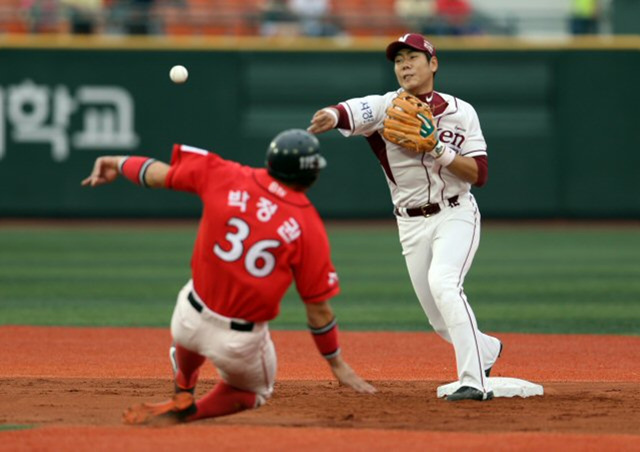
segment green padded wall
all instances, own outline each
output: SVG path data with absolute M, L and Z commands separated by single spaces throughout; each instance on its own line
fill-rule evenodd
M 188 51 L 174 49 L 0 48 L 0 216 L 194 216 L 199 212 L 199 201 L 190 195 L 137 189 L 124 180 L 99 189 L 81 189 L 80 180 L 89 173 L 95 157 L 105 154 L 145 154 L 168 161 L 174 141 L 207 148 L 246 164 L 260 166 L 270 138 L 283 128 L 305 127 L 315 110 L 351 97 L 384 92 L 397 88 L 392 68 L 381 51 L 288 51 L 192 49 Z M 640 159 L 636 134 L 640 96 L 636 87 L 640 66 L 639 49 L 542 48 L 469 50 L 445 48 L 439 51 L 440 67 L 436 81 L 438 89 L 468 101 L 476 108 L 489 146 L 490 177 L 487 187 L 475 189 L 484 217 L 523 218 L 579 217 L 590 218 L 640 218 L 640 198 L 636 187 Z M 320 137 L 329 166 L 310 195 L 325 218 L 391 218 L 389 193 L 381 170 L 363 138 L 345 139 L 334 130 Z M 190 80 L 184 85 L 171 84 L 168 77 L 170 66 L 180 63 L 189 68 Z

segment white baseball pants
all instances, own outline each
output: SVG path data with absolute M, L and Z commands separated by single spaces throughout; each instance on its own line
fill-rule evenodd
M 179 292 L 171 323 L 171 332 L 174 340 L 182 346 L 211 360 L 223 381 L 236 388 L 257 393 L 256 407 L 262 405 L 272 394 L 276 375 L 277 361 L 274 344 L 271 339 L 267 322 L 255 323 L 252 331 L 238 331 L 231 329 L 231 319 L 220 315 L 205 307 L 199 313 L 191 304 L 187 297 L 193 287 L 191 279 Z
M 490 390 L 484 371 L 495 363 L 499 353 L 500 341 L 479 331 L 475 317 L 463 289 L 464 279 L 471 265 L 479 243 L 480 231 L 480 214 L 473 196 L 468 193 L 460 196 L 456 206 L 442 205 L 439 213 L 430 217 L 397 217 L 400 240 L 413 287 L 429 322 L 437 333 L 454 347 L 459 381 L 462 386 L 470 386 L 486 392 Z

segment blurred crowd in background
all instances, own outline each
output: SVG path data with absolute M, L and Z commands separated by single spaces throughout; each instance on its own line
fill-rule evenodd
M 58 33 L 81 34 L 156 35 L 299 36 L 388 36 L 412 31 L 430 35 L 555 35 L 606 34 L 610 32 L 610 13 L 616 0 L 0 0 L 0 33 Z

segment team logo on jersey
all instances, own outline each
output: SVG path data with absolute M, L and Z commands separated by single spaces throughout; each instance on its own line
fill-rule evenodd
M 465 135 L 458 133 L 458 129 L 456 126 L 456 132 L 450 131 L 452 130 L 442 129 L 438 131 L 438 137 L 440 141 L 446 144 L 449 144 L 455 148 L 460 149 L 465 140 Z

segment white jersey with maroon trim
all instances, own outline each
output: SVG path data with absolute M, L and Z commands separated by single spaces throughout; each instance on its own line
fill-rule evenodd
M 462 180 L 440 165 L 428 154 L 418 154 L 388 141 L 382 136 L 383 122 L 386 116 L 386 111 L 391 105 L 394 99 L 403 89 L 381 95 L 372 95 L 360 98 L 354 98 L 340 103 L 349 116 L 350 129 L 337 129 L 345 136 L 359 135 L 365 136 L 383 168 L 391 193 L 392 201 L 396 207 L 416 207 L 431 203 L 442 202 L 457 195 L 462 195 L 470 191 L 470 184 Z M 482 132 L 477 114 L 472 106 L 468 103 L 448 94 L 435 92 L 428 98 L 422 98 L 429 102 L 435 115 L 438 139 L 460 155 L 468 157 L 487 156 L 487 147 Z

